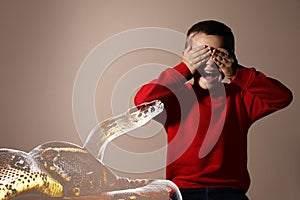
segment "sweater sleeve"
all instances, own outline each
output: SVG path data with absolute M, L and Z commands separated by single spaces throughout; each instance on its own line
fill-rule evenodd
M 158 78 L 143 86 L 140 89 L 137 93 L 134 99 L 135 104 L 137 105 L 142 103 L 151 101 L 157 99 L 161 100 L 164 104 L 173 94 L 174 96 L 174 91 L 178 90 L 185 86 L 185 84 L 188 80 L 192 78 L 192 74 L 191 73 L 187 67 L 182 61 L 181 63 L 173 68 L 169 68 L 165 70 L 160 74 Z
M 242 89 L 242 97 L 244 101 L 248 114 L 252 122 L 253 122 L 271 113 L 281 109 L 289 105 L 293 98 L 292 92 L 285 86 L 280 82 L 272 78 L 266 76 L 262 73 L 253 68 L 238 67 L 236 77 L 232 80 L 231 84 L 234 84 L 238 86 Z
M 173 68 L 169 68 L 165 70 L 160 74 L 158 78 L 145 85 L 141 87 L 135 96 L 134 103 L 137 105 L 155 100 L 160 100 L 164 105 L 164 112 L 160 115 L 154 118 L 155 120 L 166 126 L 176 123 L 176 118 L 180 117 L 181 110 L 180 109 L 180 103 L 176 95 L 180 95 L 184 91 L 187 89 L 186 82 L 193 77 L 186 65 L 183 62 Z M 173 117 L 167 117 L 171 115 Z

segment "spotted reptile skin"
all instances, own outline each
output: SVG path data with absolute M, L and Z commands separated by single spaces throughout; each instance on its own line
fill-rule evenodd
M 35 148 L 28 153 L 20 151 L 8 149 L 0 149 L 0 200 L 17 199 L 33 199 L 34 196 L 38 199 L 73 199 L 82 200 L 86 199 L 97 200 L 110 200 L 114 199 L 125 200 L 135 200 L 148 199 L 157 200 L 170 199 L 173 194 L 177 195 L 176 199 L 180 199 L 180 195 L 175 184 L 170 181 L 164 180 L 154 180 L 142 179 L 132 180 L 125 178 L 118 177 L 100 161 L 92 156 L 87 150 L 75 144 L 64 142 L 50 142 L 41 145 Z
M 67 142 L 49 142 L 38 146 L 29 152 L 25 152 L 11 149 L 0 149 L 0 200 L 18 199 L 39 200 L 44 199 L 85 200 L 159 200 L 170 199 L 171 196 L 179 200 L 181 199 L 180 192 L 173 182 L 165 180 L 150 180 L 144 179 L 132 180 L 125 178 L 118 177 L 102 163 L 102 157 L 107 143 L 113 139 L 135 128 L 139 127 L 161 112 L 163 108 L 161 102 L 157 100 L 131 109 L 124 114 L 104 121 L 91 132 L 90 136 L 83 147 Z

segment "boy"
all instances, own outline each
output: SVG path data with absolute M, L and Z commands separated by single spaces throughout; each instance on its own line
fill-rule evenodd
M 246 193 L 250 184 L 250 179 L 247 167 L 247 134 L 250 127 L 255 121 L 271 113 L 288 106 L 292 100 L 292 92 L 278 81 L 268 77 L 253 68 L 247 68 L 239 65 L 234 53 L 234 36 L 229 27 L 220 22 L 209 20 L 197 23 L 188 30 L 186 48 L 183 53 L 182 62 L 173 68 L 169 68 L 162 72 L 158 78 L 143 86 L 137 93 L 135 97 L 135 104 L 139 104 L 157 99 L 161 100 L 165 106 L 165 113 L 156 119 L 163 124 L 168 136 L 168 144 L 166 178 L 174 182 L 180 189 L 184 200 L 213 199 L 228 199 L 232 200 L 247 199 Z

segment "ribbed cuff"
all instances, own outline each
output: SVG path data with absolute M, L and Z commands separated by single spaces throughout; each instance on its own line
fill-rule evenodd
M 255 71 L 255 69 L 253 68 L 239 67 L 236 72 L 236 74 L 234 78 L 231 82 L 231 84 L 235 84 L 239 86 L 243 89 L 246 89 L 250 83 L 250 81 L 252 76 Z

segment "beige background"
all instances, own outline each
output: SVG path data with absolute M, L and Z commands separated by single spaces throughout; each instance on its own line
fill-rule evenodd
M 275 1 L 271 0 L 233 1 L 235 0 L 219 1 L 184 0 L 148 1 L 139 0 L 132 1 L 60 0 L 0 0 L 0 7 L 0 112 L 0 122 L 1 132 L 0 147 L 14 148 L 27 151 L 41 143 L 51 140 L 62 140 L 81 144 L 73 121 L 72 106 L 72 91 L 76 75 L 83 60 L 94 47 L 112 35 L 134 28 L 153 26 L 172 29 L 184 33 L 193 24 L 200 20 L 209 19 L 216 19 L 224 22 L 232 28 L 236 38 L 236 53 L 241 65 L 253 66 L 271 76 L 279 79 L 294 92 L 294 101 L 288 108 L 271 115 L 257 122 L 251 129 L 249 135 L 249 168 L 252 179 L 252 184 L 248 194 L 251 199 L 262 200 L 297 199 L 296 193 L 300 186 L 299 127 L 299 85 L 297 81 L 299 71 L 300 0 Z M 111 65 L 107 73 L 99 83 L 96 96 L 96 110 L 99 121 L 111 116 L 111 90 L 118 79 L 136 65 L 152 62 L 161 63 L 172 66 L 179 62 L 180 58 L 167 52 L 146 50 L 124 56 Z M 142 152 L 165 145 L 165 136 L 161 133 L 143 141 L 137 140 L 128 137 L 122 137 L 115 143 L 123 148 L 136 152 Z M 153 172 L 138 174 L 119 172 L 115 173 L 131 177 L 164 178 L 164 168 Z M 121 159 L 116 155 L 108 153 L 121 161 L 126 163 L 126 158 Z M 143 169 L 143 163 L 138 163 L 139 167 Z M 164 162 L 159 157 L 157 162 Z

